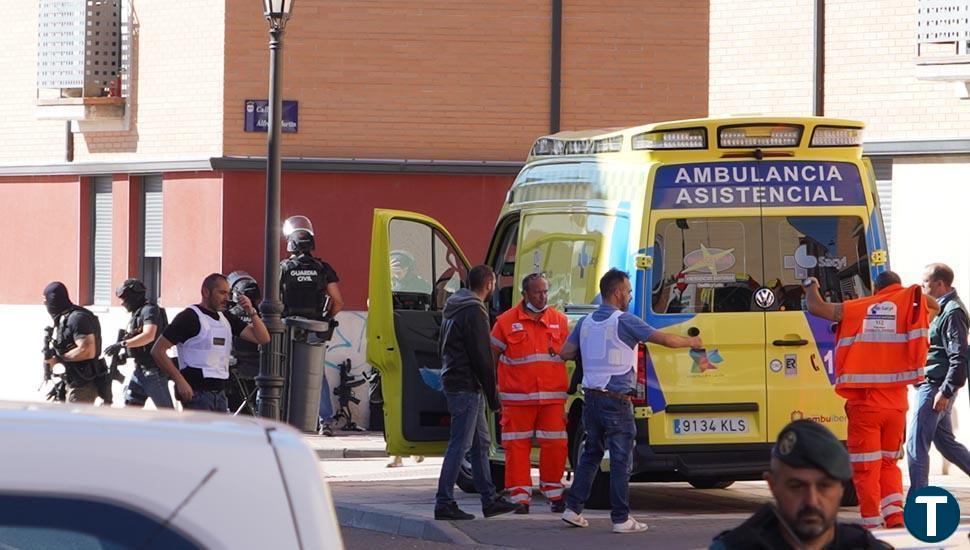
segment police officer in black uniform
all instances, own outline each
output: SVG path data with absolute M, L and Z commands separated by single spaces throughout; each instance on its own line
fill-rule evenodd
M 147 300 L 147 288 L 140 279 L 130 278 L 121 283 L 116 290 L 116 296 L 121 299 L 124 307 L 131 315 L 124 339 L 108 346 L 105 350 L 105 355 L 112 355 L 126 348 L 128 357 L 134 361 L 135 368 L 125 388 L 125 406 L 144 407 L 149 397 L 157 408 L 174 408 L 169 386 L 169 379 L 155 362 L 151 355 L 151 349 L 167 326 L 167 314 L 158 305 Z
M 102 368 L 103 363 L 99 360 L 102 344 L 100 323 L 97 317 L 91 311 L 76 305 L 70 300 L 66 286 L 62 282 L 55 281 L 46 286 L 43 293 L 45 307 L 52 318 L 54 327 L 53 342 L 55 356 L 44 361 L 51 367 L 58 362 L 65 366 L 64 380 L 66 385 L 66 402 L 93 403 L 98 395 L 97 379 L 107 375 L 106 368 Z
M 293 216 L 284 221 L 283 234 L 287 241 L 287 250 L 292 255 L 281 263 L 281 291 L 284 308 L 283 317 L 299 316 L 317 320 L 334 317 L 342 308 L 343 302 L 338 285 L 339 279 L 334 269 L 327 263 L 311 255 L 315 245 L 312 223 L 304 216 Z M 333 435 L 331 423 L 333 415 L 330 387 L 324 374 L 321 390 L 320 417 L 320 433 L 328 436 Z
M 236 379 L 230 383 L 226 393 L 230 412 L 238 411 L 255 389 L 255 378 L 258 374 L 260 346 L 240 338 L 233 340 L 233 348 L 232 355 L 235 361 L 230 368 L 231 376 Z M 248 273 L 244 271 L 234 271 L 227 277 L 230 285 L 231 301 L 230 313 L 238 317 L 247 324 L 252 324 L 252 319 L 243 306 L 238 303 L 238 296 L 245 295 L 252 304 L 259 304 L 262 299 L 260 287 L 255 279 Z M 250 404 L 250 413 L 255 414 L 252 404 Z M 254 310 L 255 315 L 259 314 Z
M 771 470 L 764 474 L 776 502 L 765 505 L 750 518 L 737 528 L 723 532 L 712 541 L 710 550 L 757 549 L 767 550 L 813 548 L 837 550 L 847 549 L 892 549 L 890 545 L 878 540 L 861 525 L 838 522 L 838 512 L 844 489 L 844 483 L 851 483 L 852 473 L 848 452 L 832 432 L 822 425 L 810 420 L 797 420 L 782 429 L 771 453 Z

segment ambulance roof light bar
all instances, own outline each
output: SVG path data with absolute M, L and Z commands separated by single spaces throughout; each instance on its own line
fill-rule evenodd
M 632 139 L 632 149 L 637 150 L 668 150 L 707 149 L 707 132 L 704 127 L 692 128 L 650 131 L 635 135 Z
M 719 148 L 755 148 L 778 147 L 797 147 L 800 142 L 803 129 L 802 125 L 786 124 L 760 123 L 755 124 L 728 126 L 723 126 L 718 129 L 718 142 Z
M 592 154 L 622 151 L 623 135 L 617 135 L 598 139 L 580 139 L 566 140 L 549 137 L 543 137 L 536 140 L 531 152 L 531 156 L 547 156 Z
M 818 126 L 814 129 L 809 147 L 849 147 L 862 145 L 863 141 L 863 129 L 858 127 L 832 126 Z

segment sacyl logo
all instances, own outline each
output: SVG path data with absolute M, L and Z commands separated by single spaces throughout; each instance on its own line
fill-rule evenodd
M 957 528 L 960 521 L 960 507 L 954 496 L 944 489 L 934 486 L 929 486 L 910 491 L 904 510 L 904 520 L 907 530 L 916 538 L 924 542 L 935 543 L 945 540 L 953 534 Z

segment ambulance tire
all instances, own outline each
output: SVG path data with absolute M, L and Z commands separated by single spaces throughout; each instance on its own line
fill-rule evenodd
M 732 485 L 735 481 L 731 480 L 719 480 L 711 478 L 694 478 L 687 481 L 691 486 L 698 489 L 724 489 Z
M 843 484 L 845 488 L 840 505 L 848 507 L 859 506 L 858 497 L 853 481 L 849 481 Z
M 458 487 L 465 493 L 474 494 L 478 492 L 474 485 L 472 474 L 471 465 L 467 459 L 462 461 L 457 482 Z M 503 463 L 494 461 L 490 461 L 490 471 L 493 483 L 497 492 L 503 491 L 504 487 L 505 468 Z
M 611 508 L 610 497 L 610 473 L 597 470 L 590 491 L 589 497 L 585 504 L 586 508 L 598 510 L 607 510 Z M 580 421 L 572 423 L 569 435 L 569 458 L 571 467 L 574 473 L 581 457 L 584 443 L 586 439 L 584 424 Z

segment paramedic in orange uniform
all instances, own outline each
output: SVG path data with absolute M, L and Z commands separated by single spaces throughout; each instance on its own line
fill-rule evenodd
M 925 296 L 917 284 L 904 289 L 896 272 L 884 271 L 876 277 L 873 296 L 836 303 L 824 302 L 820 294 L 818 281 L 814 277 L 804 280 L 808 309 L 813 315 L 838 322 L 835 356 L 835 391 L 845 399 L 848 422 L 847 444 L 853 469 L 853 480 L 858 497 L 863 526 L 869 529 L 903 526 L 902 474 L 896 463 L 901 456 L 908 405 L 907 386 L 923 380 L 923 366 L 928 346 L 927 336 L 930 310 L 938 311 L 937 301 Z
M 564 408 L 568 383 L 565 364 L 558 354 L 568 335 L 568 320 L 564 314 L 547 305 L 548 283 L 542 274 L 532 273 L 522 280 L 522 301 L 498 317 L 491 335 L 493 353 L 497 355 L 498 387 L 501 404 L 501 437 L 506 456 L 505 486 L 509 493 L 509 500 L 522 506 L 516 513 L 528 514 L 532 487 L 530 456 L 533 438 L 537 439 L 540 449 L 540 489 L 550 502 L 552 513 L 562 513 L 564 509 L 562 478 L 567 457 L 567 439 Z

